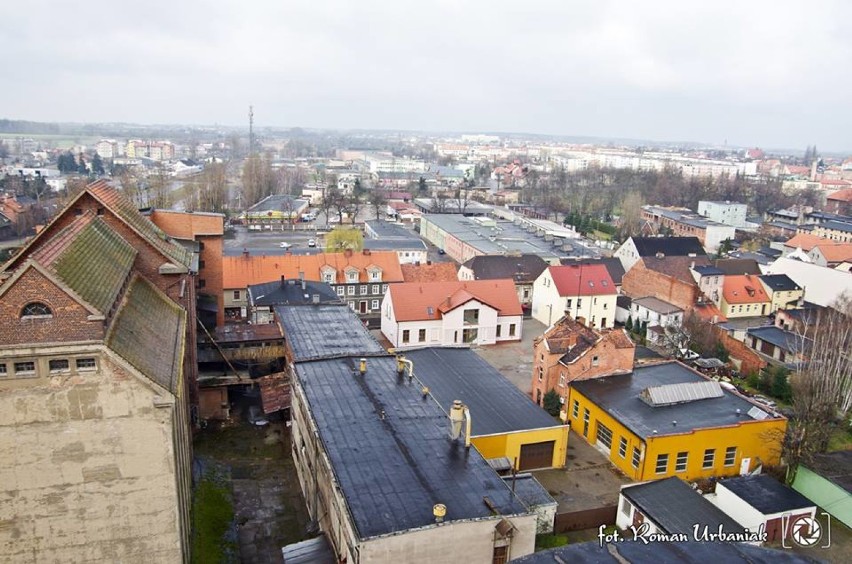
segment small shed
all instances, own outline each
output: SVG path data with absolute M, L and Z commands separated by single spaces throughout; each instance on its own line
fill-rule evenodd
M 554 522 L 558 503 L 533 475 L 529 473 L 523 473 L 512 476 L 504 476 L 503 478 L 506 484 L 529 510 L 537 515 L 537 521 L 536 534 L 551 534 L 554 529 Z
M 767 475 L 756 475 L 732 478 L 720 481 L 716 486 L 715 496 L 707 496 L 715 505 L 742 525 L 752 531 L 762 526 L 767 533 L 767 541 L 780 541 L 784 536 L 784 530 L 789 535 L 795 522 L 802 516 L 814 518 L 816 511 L 815 504 L 796 491 Z

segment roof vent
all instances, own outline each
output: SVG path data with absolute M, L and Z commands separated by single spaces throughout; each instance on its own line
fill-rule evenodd
M 435 518 L 436 523 L 441 523 L 446 515 L 446 506 L 443 504 L 435 504 L 433 507 L 433 515 Z
M 656 258 L 661 259 L 665 257 L 665 254 L 661 252 L 657 252 L 655 255 Z

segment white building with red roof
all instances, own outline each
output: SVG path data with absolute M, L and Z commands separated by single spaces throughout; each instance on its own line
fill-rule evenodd
M 597 329 L 614 327 L 617 289 L 605 266 L 601 264 L 579 264 L 563 266 L 551 266 L 544 270 L 535 283 L 533 289 L 532 316 L 549 327 L 564 315 L 569 315 L 572 319 L 582 320 L 586 325 Z
M 513 280 L 501 280 L 463 281 L 395 284 L 389 287 L 382 304 L 381 331 L 395 348 L 464 345 L 488 345 L 504 341 L 521 341 L 523 314 Z

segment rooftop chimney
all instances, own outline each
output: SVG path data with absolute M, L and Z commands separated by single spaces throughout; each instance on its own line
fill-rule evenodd
M 247 248 L 244 248 L 242 252 L 243 256 L 246 258 L 250 257 L 249 256 L 249 252 Z
M 365 374 L 367 370 L 367 359 L 365 358 L 360 358 L 359 363 L 359 371 L 361 375 Z
M 344 250 L 344 256 L 348 258 L 352 257 L 353 253 L 352 249 L 348 248 Z
M 317 304 L 319 304 L 320 300 L 320 295 L 318 294 L 313 294 L 312 297 L 312 303 L 316 305 Z

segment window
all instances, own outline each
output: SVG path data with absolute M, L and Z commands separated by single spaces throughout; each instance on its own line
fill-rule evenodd
M 369 273 L 369 277 L 370 281 L 381 281 L 381 271 L 379 270 L 371 270 Z
M 351 296 L 354 296 L 356 287 L 354 286 L 348 286 L 347 289 L 347 294 Z
M 7 364 L 5 363 L 0 363 L 0 378 L 4 378 L 6 377 L 8 373 Z
M 599 356 L 595 355 L 592 359 L 592 366 L 598 366 L 599 364 Z
M 478 329 L 475 328 L 471 329 L 463 329 L 463 342 L 468 343 L 472 343 L 476 341 L 478 337 Z
M 467 309 L 463 311 L 464 324 L 474 325 L 478 324 L 479 318 L 479 309 Z
M 199 279 L 198 282 L 198 288 L 202 288 L 206 287 L 206 280 L 204 279 Z
M 77 358 L 75 364 L 77 370 L 86 371 L 96 370 L 96 362 L 94 358 Z
M 612 442 L 612 431 L 607 427 L 598 420 L 597 426 L 596 439 L 598 443 L 603 446 L 608 450 L 612 449 L 611 448 Z
M 708 469 L 714 466 L 715 453 L 715 449 L 706 449 L 704 453 L 703 466 L 704 469 Z
M 560 373 L 559 382 L 559 386 L 561 387 L 565 387 L 566 382 L 566 378 L 564 373 Z
M 501 332 L 502 327 L 499 323 L 496 327 L 496 337 L 500 339 L 501 335 L 502 331 Z
M 627 446 L 628 444 L 627 439 L 624 437 L 620 437 L 619 446 L 619 455 L 623 460 L 626 456 Z
M 239 300 L 240 298 L 240 292 L 239 290 L 235 290 L 234 292 L 233 290 L 233 299 L 235 300 Z
M 538 369 L 538 380 L 541 382 L 543 379 L 543 367 L 539 366 Z
M 336 287 L 336 292 L 338 296 L 344 296 L 345 294 L 345 287 L 341 286 L 337 286 L 339 287 Z
M 371 305 L 371 309 L 374 310 L 378 310 L 380 306 L 379 304 L 379 300 L 372 300 Z
M 658 454 L 655 469 L 655 473 L 660 474 L 664 474 L 667 470 L 668 458 L 668 454 Z
M 26 377 L 35 375 L 35 361 L 25 361 L 23 362 L 15 362 L 14 365 L 15 375 L 19 377 Z
M 515 336 L 516 332 L 516 325 L 514 324 L 510 324 L 509 327 L 509 336 L 511 337 Z
M 360 286 L 360 295 L 362 295 L 363 296 L 368 294 L 368 287 L 367 285 L 364 285 Z
M 383 284 L 382 287 L 382 292 L 383 294 L 387 292 L 388 285 L 387 284 Z
M 419 329 L 418 332 L 418 342 L 425 342 L 426 340 L 426 329 Z
M 52 373 L 69 371 L 70 367 L 68 359 L 51 359 L 49 362 L 49 371 Z
M 638 469 L 641 459 L 641 452 L 638 446 L 634 446 L 632 453 L 632 464 L 633 468 Z
M 346 276 L 347 282 L 357 282 L 358 280 L 358 272 L 355 270 L 351 270 L 346 273 Z
M 402 343 L 408 343 L 410 338 L 410 331 L 406 329 L 407 330 L 403 330 L 402 335 Z
M 205 261 L 203 260 L 199 260 L 199 270 L 204 269 L 205 267 Z
M 568 310 L 572 308 L 572 299 L 568 299 L 566 300 L 565 309 Z
M 727 448 L 725 453 L 724 466 L 729 467 L 734 465 L 736 460 L 736 455 L 737 447 L 733 446 Z
M 380 285 L 376 284 L 374 284 L 373 286 L 372 284 L 371 292 L 372 294 L 377 295 L 380 293 Z
M 44 318 L 52 316 L 52 311 L 46 304 L 39 302 L 31 302 L 24 306 L 21 313 L 21 318 Z
M 684 472 L 687 470 L 688 456 L 688 452 L 677 452 L 675 472 Z
M 326 283 L 333 283 L 335 280 L 335 273 L 332 271 L 328 271 L 323 273 L 323 281 Z
M 583 307 L 582 306 L 582 300 L 581 298 L 577 298 L 577 308 Z
M 631 510 L 632 506 L 630 502 L 626 498 L 622 498 L 621 509 L 621 511 L 624 515 L 629 517 L 630 515 Z
M 573 417 L 576 418 L 579 416 L 579 404 L 578 400 L 574 400 L 573 403 Z

